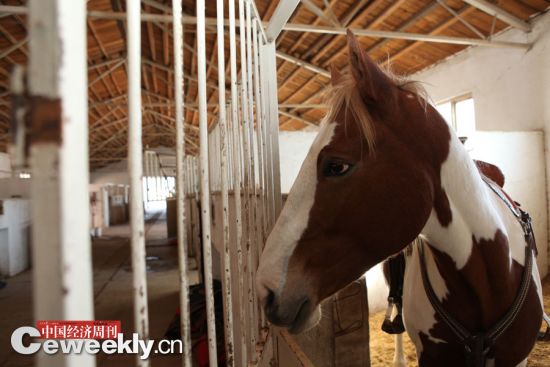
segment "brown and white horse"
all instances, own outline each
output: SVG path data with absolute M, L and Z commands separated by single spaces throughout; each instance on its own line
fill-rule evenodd
M 410 83 L 403 83 L 380 70 L 365 54 L 352 34 L 348 33 L 351 73 L 343 76 L 333 71 L 330 109 L 294 183 L 285 206 L 266 244 L 256 276 L 257 291 L 268 319 L 274 324 L 287 327 L 290 332 L 297 333 L 312 327 L 320 318 L 320 302 L 363 274 L 371 267 L 403 249 L 418 236 L 428 245 L 425 251 L 427 275 L 437 298 L 451 315 L 470 331 L 487 330 L 506 314 L 516 297 L 526 261 L 526 243 L 522 227 L 505 203 L 484 182 L 478 170 L 459 140 L 438 113 Z M 422 282 L 418 248 L 414 248 L 412 257 L 407 262 L 403 300 L 405 327 L 415 345 L 420 366 L 465 366 L 464 347 L 432 306 Z M 511 325 L 489 350 L 486 366 L 524 366 L 537 337 L 543 314 L 540 278 L 535 262 L 525 302 Z

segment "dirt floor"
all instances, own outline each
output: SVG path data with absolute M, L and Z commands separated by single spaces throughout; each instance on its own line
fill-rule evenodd
M 371 367 L 385 367 L 390 366 L 393 360 L 394 350 L 394 337 L 381 331 L 381 327 L 384 316 L 384 311 L 369 315 L 370 336 Z M 528 367 L 546 367 L 550 366 L 550 342 L 538 342 L 531 354 L 528 363 Z M 416 354 L 414 347 L 408 336 L 405 333 L 403 339 L 404 341 L 405 355 L 408 367 L 417 367 Z M 550 314 L 550 275 L 543 280 L 543 287 L 544 301 L 546 312 Z

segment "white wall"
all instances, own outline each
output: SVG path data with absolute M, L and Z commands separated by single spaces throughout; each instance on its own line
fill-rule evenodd
M 300 131 L 295 131 L 289 132 L 285 131 L 281 131 L 279 135 L 280 168 L 281 180 L 281 192 L 285 194 L 289 192 L 299 172 L 299 170 L 304 160 L 317 133 L 318 132 Z
M 481 132 L 477 133 L 473 142 L 473 149 L 470 153 L 473 158 L 495 164 L 501 169 L 505 176 L 505 183 L 504 188 L 511 197 L 521 204 L 522 208 L 528 212 L 532 218 L 534 232 L 539 251 L 537 262 L 542 278 L 547 274 L 548 266 L 548 226 L 545 178 L 544 151 L 544 138 L 541 130 L 531 132 Z
M 11 164 L 9 154 L 0 152 L 0 178 L 4 178 L 11 177 Z
M 426 70 L 414 75 L 412 79 L 424 82 L 424 85 L 433 101 L 437 102 L 471 92 L 475 102 L 476 125 L 478 130 L 498 130 L 505 131 L 541 129 L 548 125 L 550 117 L 550 107 L 548 103 L 550 96 L 550 12 L 535 19 L 533 31 L 529 34 L 513 29 L 505 32 L 494 38 L 501 41 L 536 42 L 530 50 L 508 48 L 472 47 Z
M 29 201 L 24 199 L 6 199 L 1 201 L 2 209 L 0 212 L 0 275 L 7 276 L 13 276 L 25 270 L 29 267 L 30 253 L 30 212 Z

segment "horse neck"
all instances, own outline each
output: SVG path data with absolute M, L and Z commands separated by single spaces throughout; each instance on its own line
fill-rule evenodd
M 501 204 L 487 186 L 474 163 L 458 139 L 452 132 L 449 154 L 441 169 L 441 187 L 448 200 L 451 213 L 451 222 L 442 224 L 434 208 L 421 234 L 431 246 L 439 271 L 448 284 L 449 292 L 453 291 L 451 287 L 461 288 L 465 296 L 470 298 L 470 303 L 482 308 L 483 322 L 490 322 L 495 312 L 495 307 L 499 310 L 512 302 L 515 290 L 513 286 L 518 280 L 518 270 L 511 265 L 513 260 L 510 250 L 508 233 L 516 228 L 510 228 L 510 222 L 506 215 L 512 215 L 504 211 Z

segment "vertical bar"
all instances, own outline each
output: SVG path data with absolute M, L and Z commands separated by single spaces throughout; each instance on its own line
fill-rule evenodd
M 268 231 L 271 229 L 275 221 L 275 209 L 273 183 L 273 166 L 272 141 L 269 129 L 271 125 L 271 115 L 272 111 L 269 107 L 271 104 L 270 99 L 272 91 L 270 87 L 269 69 L 268 52 L 268 48 L 267 44 L 262 44 L 260 47 L 260 60 L 262 79 L 263 101 L 265 117 L 264 131 L 263 131 L 266 148 L 265 171 L 266 169 L 266 187 L 268 222 Z
M 94 318 L 91 250 L 89 230 L 90 217 L 89 198 L 87 75 L 86 4 L 85 0 L 30 0 L 29 6 L 30 53 L 29 80 L 33 140 L 30 144 L 32 215 L 32 235 L 34 316 L 36 320 L 89 320 Z M 52 356 L 38 352 L 36 363 L 39 367 L 95 366 L 95 357 L 86 353 L 65 355 L 59 353 Z
M 215 322 L 212 268 L 211 227 L 209 180 L 208 139 L 207 104 L 206 74 L 205 33 L 205 0 L 197 0 L 196 4 L 197 30 L 197 55 L 199 111 L 200 161 L 201 207 L 203 258 L 205 279 L 207 312 L 209 363 L 210 367 L 217 367 L 216 335 Z
M 251 244 L 252 233 L 252 229 L 250 217 L 250 203 L 251 199 L 250 194 L 250 167 L 251 161 L 248 128 L 250 122 L 248 93 L 247 84 L 248 80 L 247 71 L 246 42 L 246 28 L 245 7 L 244 0 L 239 0 L 239 13 L 240 33 L 241 79 L 241 89 L 243 124 L 242 128 L 243 144 L 244 188 L 244 212 L 246 229 L 246 233 L 243 242 L 246 242 L 244 247 L 247 252 L 247 270 L 250 266 L 249 256 Z M 245 293 L 247 297 L 249 317 L 246 319 L 247 339 L 250 351 L 249 357 L 249 361 L 253 361 L 253 354 L 256 342 L 254 330 L 254 321 L 250 321 L 250 317 L 254 315 L 253 299 L 250 290 L 250 271 L 245 275 L 246 279 L 246 288 Z
M 190 309 L 189 302 L 189 291 L 187 261 L 188 257 L 187 253 L 185 213 L 185 179 L 188 175 L 185 172 L 185 141 L 184 112 L 183 47 L 182 4 L 182 0 L 172 0 L 173 24 L 174 70 L 175 92 L 174 90 L 175 104 L 176 134 L 176 180 L 177 214 L 178 257 L 179 265 L 180 287 L 180 305 L 181 335 L 183 344 L 182 366 L 192 366 L 191 357 Z
M 263 120 L 264 118 L 263 113 L 262 100 L 260 92 L 260 78 L 258 52 L 258 19 L 255 19 L 253 23 L 253 45 L 254 83 L 256 107 L 256 140 L 257 140 L 259 187 L 260 201 L 262 204 L 261 218 L 262 222 L 261 233 L 261 242 L 265 241 L 266 234 L 265 217 L 265 197 L 264 189 L 265 185 L 263 160 L 264 156 L 263 151 L 263 139 L 262 134 Z
M 139 0 L 128 0 L 127 5 L 127 22 L 128 68 L 128 97 L 129 125 L 128 148 L 128 160 L 130 179 L 131 240 L 132 250 L 133 283 L 134 299 L 134 325 L 141 339 L 147 340 L 149 333 L 148 310 L 146 275 L 144 224 L 144 214 L 141 179 L 143 174 L 142 169 L 142 131 L 141 108 L 141 21 L 140 17 L 141 5 Z M 136 358 L 138 366 L 149 366 L 149 360 L 142 360 L 138 355 Z
M 247 345 L 245 321 L 244 301 L 244 280 L 242 250 L 242 230 L 241 175 L 241 154 L 239 134 L 239 100 L 237 76 L 237 61 L 236 38 L 235 0 L 228 0 L 229 33 L 230 49 L 230 67 L 231 89 L 231 114 L 233 145 L 233 167 L 236 233 L 235 240 L 237 248 L 237 261 L 239 288 L 239 317 L 241 332 L 240 338 L 241 356 L 241 361 L 240 365 L 246 365 L 247 357 Z
M 254 139 L 254 111 L 255 99 L 253 91 L 253 68 L 252 63 L 253 59 L 252 50 L 252 27 L 251 14 L 252 12 L 250 0 L 246 0 L 246 34 L 247 56 L 247 90 L 249 98 L 249 117 L 248 130 L 250 146 L 250 178 L 252 201 L 249 225 L 251 228 L 251 244 L 248 251 L 249 289 L 249 293 L 253 323 L 251 328 L 254 334 L 256 342 L 259 338 L 259 321 L 256 292 L 256 288 L 254 282 L 257 265 L 258 245 L 258 219 L 256 173 L 256 159 Z M 254 351 L 257 344 L 253 343 Z
M 144 151 L 144 164 L 145 170 L 144 174 L 145 184 L 145 188 L 144 197 L 146 206 L 149 200 L 149 179 L 150 171 L 148 155 L 148 151 Z
M 268 80 L 269 96 L 269 104 L 270 110 L 269 114 L 270 118 L 268 131 L 271 142 L 273 179 L 274 218 L 277 218 L 282 208 L 281 186 L 280 175 L 279 152 L 279 130 L 278 107 L 277 80 L 276 52 L 275 43 L 271 42 L 266 45 L 266 70 L 267 74 L 264 74 Z
M 258 54 L 258 37 L 257 20 L 255 19 L 253 23 L 253 41 L 254 75 L 254 82 L 256 109 L 256 131 L 258 170 L 259 197 L 261 205 L 261 211 L 257 209 L 257 213 L 259 213 L 259 224 L 260 228 L 259 232 L 258 241 L 256 248 L 256 267 L 254 268 L 256 271 L 259 260 L 263 248 L 263 244 L 266 238 L 265 211 L 264 178 L 263 171 L 263 150 L 262 152 L 263 141 L 261 132 L 263 124 L 263 115 L 261 98 L 260 93 L 259 75 Z M 264 315 L 258 302 L 257 304 L 257 314 L 259 318 L 260 328 L 263 328 L 265 324 Z
M 219 108 L 219 123 L 218 123 L 221 147 L 220 165 L 221 171 L 221 195 L 222 201 L 223 251 L 225 307 L 224 306 L 225 318 L 225 336 L 227 360 L 227 366 L 235 366 L 234 355 L 233 318 L 232 287 L 231 266 L 229 230 L 229 207 L 228 188 L 227 181 L 228 177 L 227 168 L 227 122 L 226 113 L 225 84 L 225 47 L 224 24 L 224 0 L 217 0 L 217 27 L 218 59 L 218 86 Z

